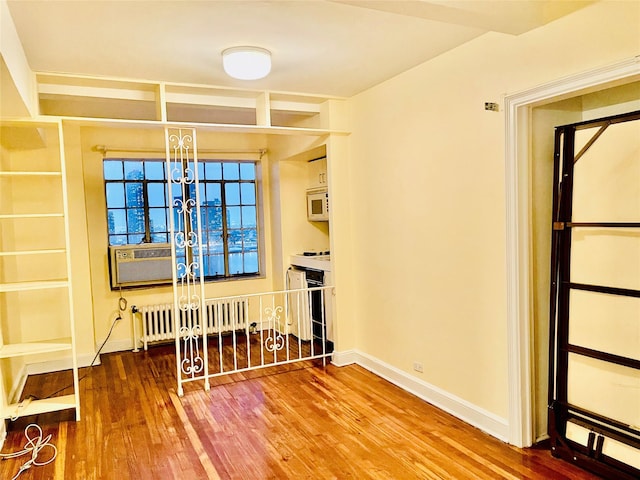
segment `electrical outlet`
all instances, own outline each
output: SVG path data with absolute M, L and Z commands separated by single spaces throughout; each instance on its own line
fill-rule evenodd
M 415 362 L 414 361 L 413 366 L 414 371 L 418 372 L 423 373 L 423 364 L 420 362 Z

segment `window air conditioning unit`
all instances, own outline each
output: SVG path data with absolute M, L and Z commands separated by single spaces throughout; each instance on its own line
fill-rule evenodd
M 153 243 L 149 244 L 109 246 L 111 289 L 139 286 L 152 285 L 171 283 L 173 276 L 173 269 L 170 243 Z

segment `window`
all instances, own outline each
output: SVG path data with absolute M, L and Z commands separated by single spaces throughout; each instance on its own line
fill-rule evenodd
M 256 185 L 256 163 L 248 161 L 199 160 L 198 173 L 200 192 L 203 266 L 202 270 L 206 279 L 259 274 Z M 106 159 L 103 164 L 106 198 L 109 245 L 152 243 L 166 243 L 170 241 L 169 200 L 164 159 Z M 195 184 L 189 187 L 189 197 L 195 201 Z M 177 251 L 178 262 L 185 262 L 184 252 Z M 176 229 L 182 229 L 182 223 L 176 216 L 175 221 Z M 172 197 L 181 196 L 177 186 L 171 186 L 176 189 Z

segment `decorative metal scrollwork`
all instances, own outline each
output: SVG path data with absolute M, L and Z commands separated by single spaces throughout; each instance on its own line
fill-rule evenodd
M 190 328 L 185 326 L 180 328 L 179 334 L 183 341 L 183 354 L 181 362 L 181 370 L 185 375 L 194 376 L 203 371 L 204 366 L 204 362 L 199 350 L 199 338 L 202 334 L 202 330 L 199 324 Z
M 267 336 L 264 341 L 265 348 L 270 352 L 278 351 L 283 349 L 285 345 L 285 338 L 277 329 L 277 323 L 280 319 L 280 314 L 283 310 L 283 306 L 278 306 L 276 307 L 266 307 L 264 310 L 267 317 L 268 325 Z
M 178 334 L 176 343 L 179 369 L 183 375 L 193 378 L 206 371 L 206 346 L 202 325 L 204 312 L 202 310 L 203 300 L 200 295 L 201 281 L 198 277 L 199 264 L 196 252 L 200 245 L 197 217 L 198 202 L 190 196 L 190 189 L 197 188 L 197 159 L 195 153 L 195 129 L 177 129 L 177 133 L 170 133 L 168 128 L 166 135 L 168 159 L 167 164 L 169 191 L 171 198 L 171 227 L 172 239 L 178 260 L 175 265 L 176 281 L 174 285 L 175 323 Z M 181 387 L 179 378 L 179 392 Z

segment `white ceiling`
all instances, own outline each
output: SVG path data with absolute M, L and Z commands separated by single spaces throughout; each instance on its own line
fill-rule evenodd
M 448 0 L 325 1 L 318 0 L 276 1 L 212 0 L 109 0 L 8 0 L 8 6 L 31 68 L 35 71 L 68 73 L 223 86 L 344 96 L 351 96 L 489 31 L 515 35 L 528 31 L 585 6 L 593 1 L 533 0 Z M 271 75 L 265 79 L 251 82 L 230 79 L 222 72 L 221 51 L 227 47 L 252 44 L 272 51 L 273 67 Z

